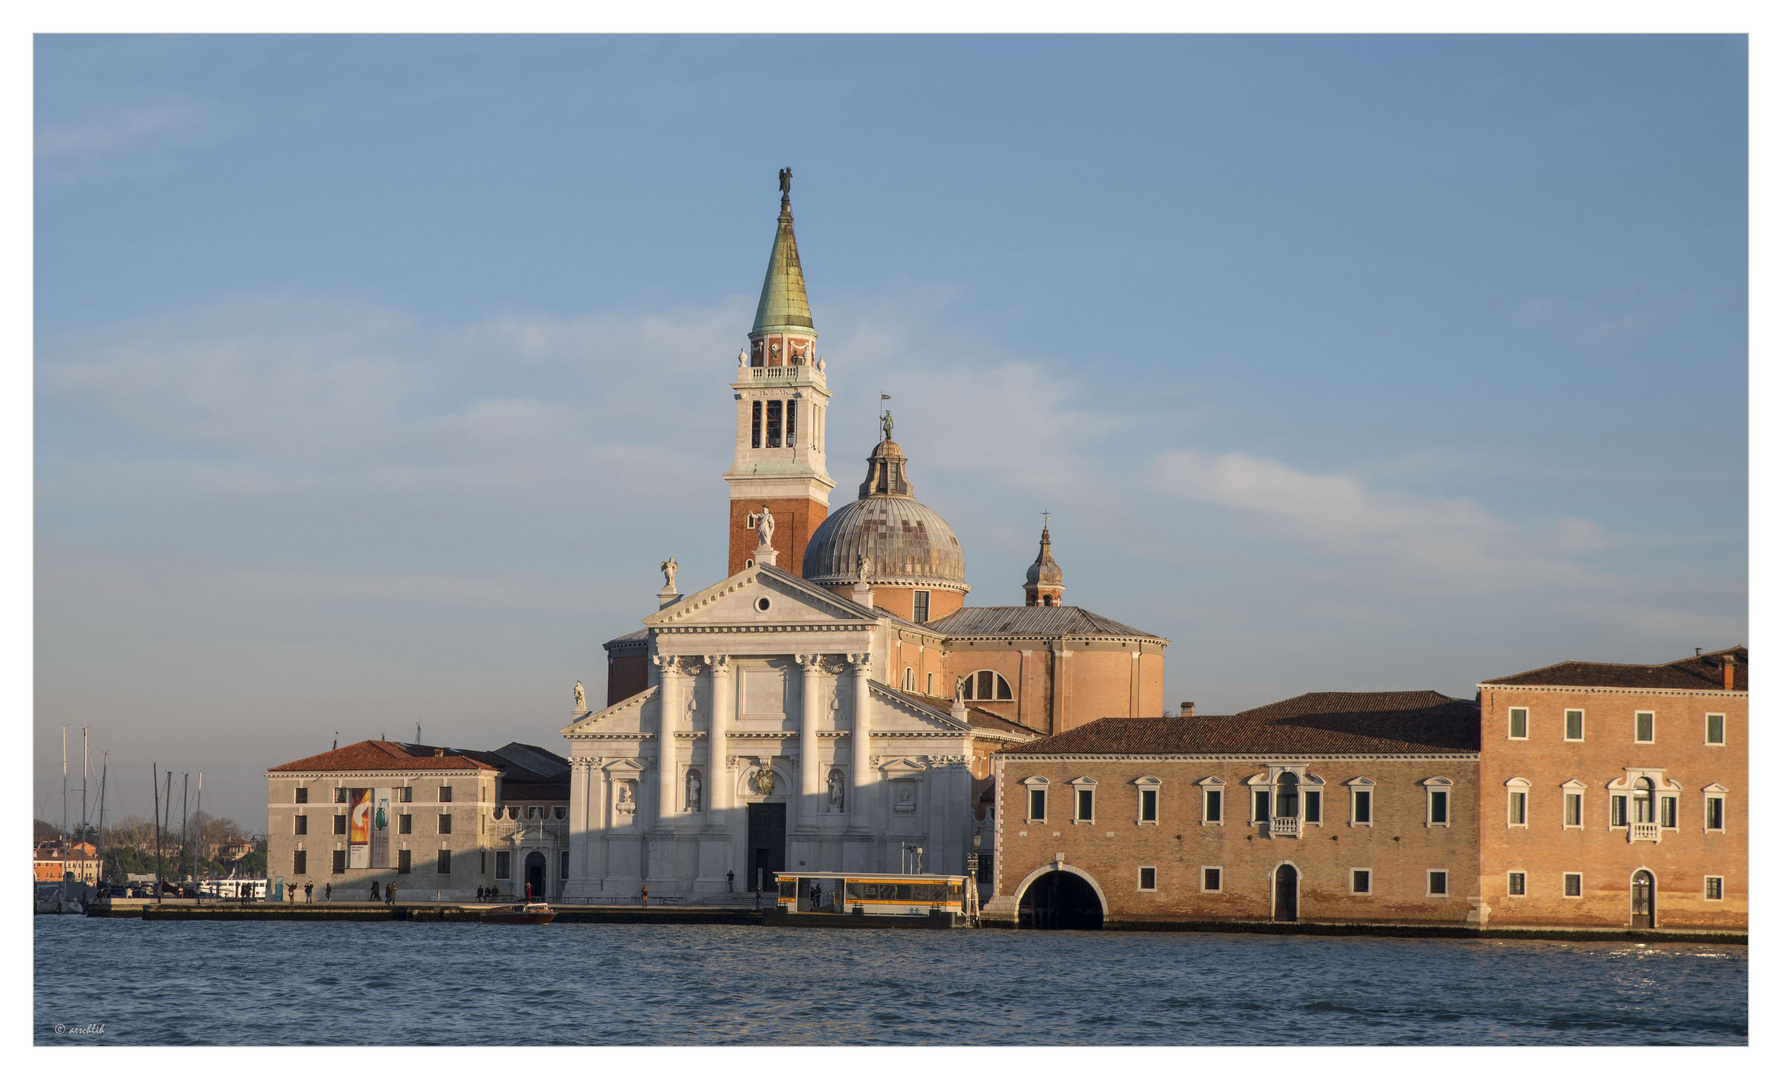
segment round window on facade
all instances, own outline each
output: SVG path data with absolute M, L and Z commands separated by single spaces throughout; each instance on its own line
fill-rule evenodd
M 755 606 L 758 611 L 763 612 L 768 611 L 771 606 L 771 602 L 769 598 L 764 596 L 759 598 L 756 602 Z

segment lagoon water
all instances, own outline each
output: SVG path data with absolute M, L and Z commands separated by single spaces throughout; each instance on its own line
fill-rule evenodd
M 1106 932 L 815 930 L 745 927 L 582 924 L 523 927 L 412 923 L 190 923 L 38 916 L 35 920 L 35 1040 L 38 1045 L 339 1044 L 978 1045 L 1391 1044 L 1475 1045 L 1746 1044 L 1748 949 L 1716 945 L 1475 941 Z

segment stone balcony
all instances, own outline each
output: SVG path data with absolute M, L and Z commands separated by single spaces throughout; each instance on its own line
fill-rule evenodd
M 755 367 L 743 365 L 737 369 L 736 384 L 757 386 L 788 385 L 810 383 L 821 386 L 826 385 L 825 373 L 811 364 Z
M 1656 843 L 1660 841 L 1661 829 L 1660 824 L 1648 822 L 1636 822 L 1629 825 L 1628 836 L 1630 843 L 1643 841 Z
M 1271 838 L 1300 838 L 1302 830 L 1302 820 L 1299 816 L 1283 817 L 1277 816 L 1270 819 L 1269 828 L 1269 834 Z

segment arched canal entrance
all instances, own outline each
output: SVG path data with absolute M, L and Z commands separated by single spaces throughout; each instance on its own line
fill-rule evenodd
M 546 860 L 543 854 L 535 851 L 529 854 L 525 861 L 525 877 L 528 890 L 528 898 L 534 900 L 543 900 L 546 895 Z
M 1094 887 L 1082 877 L 1066 871 L 1052 870 L 1035 879 L 1023 893 L 1019 904 L 1018 926 L 1022 928 L 1043 929 L 1092 930 L 1101 928 L 1104 915 L 1100 899 Z

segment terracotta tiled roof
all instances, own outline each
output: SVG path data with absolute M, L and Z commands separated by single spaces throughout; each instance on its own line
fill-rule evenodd
M 1006 731 L 1029 736 L 1041 736 L 1043 732 L 986 709 L 967 704 L 968 718 L 972 726 Z M 953 704 L 951 700 L 931 695 L 899 690 L 903 695 L 950 714 Z
M 996 607 L 967 607 L 930 622 L 927 627 L 951 637 L 1104 637 L 1127 639 L 1144 639 L 1167 645 L 1166 639 L 1075 606 L 1000 606 Z
M 1477 752 L 1480 744 L 1478 707 L 1474 702 L 1450 698 L 1432 691 L 1310 694 L 1229 716 L 1141 718 L 1104 718 L 1005 753 L 1015 756 L 1068 754 L 1113 755 L 1156 754 L 1337 755 L 1370 754 L 1384 755 Z
M 269 772 L 319 773 L 324 772 L 401 772 L 458 770 L 471 771 L 480 770 L 495 771 L 498 767 L 471 756 L 474 752 L 379 740 L 368 740 L 270 768 Z M 445 749 L 444 756 L 435 756 L 435 749 Z
M 1748 691 L 1749 651 L 1741 645 L 1728 649 L 1658 665 L 1646 665 L 1569 661 L 1514 675 L 1484 681 L 1483 685 L 1530 686 L 1606 687 L 1638 689 L 1725 690 L 1723 667 L 1729 658 L 1734 666 L 1734 691 Z

